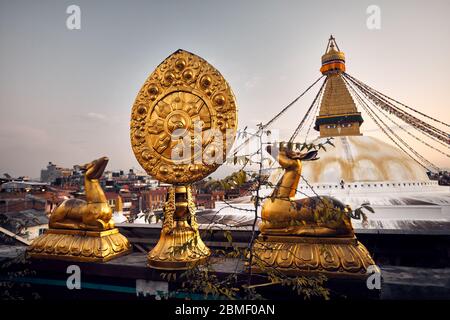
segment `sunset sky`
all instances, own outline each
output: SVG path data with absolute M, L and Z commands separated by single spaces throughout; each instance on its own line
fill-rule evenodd
M 79 1 L 11 1 L 1 0 L 0 9 L 0 174 L 25 175 L 36 178 L 49 161 L 67 167 L 105 155 L 110 157 L 109 170 L 117 169 L 140 168 L 132 152 L 129 137 L 130 111 L 138 90 L 157 65 L 178 48 L 193 52 L 213 64 L 227 80 L 235 93 L 239 109 L 239 128 L 267 121 L 319 77 L 320 60 L 330 35 L 334 35 L 340 48 L 346 54 L 348 73 L 382 92 L 445 122 L 450 123 L 449 81 L 450 67 L 450 1 L 300 1 Z M 273 126 L 286 138 L 293 131 L 313 99 L 313 95 L 307 95 Z M 73 3 L 81 8 L 81 30 L 68 30 L 66 26 L 66 8 Z M 440 166 L 450 167 L 450 159 L 415 142 L 413 147 Z M 367 29 L 368 5 L 377 5 L 381 10 L 381 28 L 376 30 Z M 362 132 L 388 141 L 366 116 Z

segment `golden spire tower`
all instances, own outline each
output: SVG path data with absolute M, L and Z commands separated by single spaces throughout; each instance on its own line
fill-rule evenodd
M 361 135 L 360 130 L 360 126 L 363 120 L 348 89 L 342 76 L 342 73 L 345 72 L 345 57 L 344 53 L 340 51 L 333 36 L 331 36 L 328 43 L 325 54 L 322 57 L 322 66 L 320 70 L 327 78 L 323 96 L 320 107 L 319 116 L 316 117 L 315 129 L 320 131 L 320 137 Z
M 116 209 L 113 211 L 118 212 L 123 212 L 123 201 L 121 196 L 119 195 L 118 195 L 116 200 L 116 204 L 114 209 Z

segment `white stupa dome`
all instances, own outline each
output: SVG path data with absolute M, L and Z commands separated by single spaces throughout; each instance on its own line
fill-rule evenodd
M 316 161 L 304 162 L 302 175 L 310 183 L 338 183 L 342 180 L 346 182 L 394 181 L 407 181 L 426 182 L 430 181 L 424 168 L 399 149 L 374 137 L 368 136 L 341 136 L 333 138 L 332 142 L 335 146 L 326 146 L 327 151 L 321 150 L 319 154 L 320 159 Z

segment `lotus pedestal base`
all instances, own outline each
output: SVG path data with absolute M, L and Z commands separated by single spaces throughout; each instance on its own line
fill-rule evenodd
M 40 259 L 52 259 L 76 261 L 89 262 L 105 262 L 123 255 L 130 253 L 132 250 L 131 245 L 126 237 L 121 234 L 117 228 L 104 231 L 92 231 L 59 229 L 50 229 L 46 230 L 45 234 L 34 240 L 28 250 L 28 254 L 31 258 Z
M 199 234 L 186 224 L 186 226 L 180 226 L 176 227 L 169 232 L 162 230 L 160 238 L 156 246 L 148 254 L 148 265 L 153 268 L 164 270 L 185 270 L 191 268 L 197 264 L 203 263 L 210 256 L 210 250 L 204 243 L 200 237 Z
M 268 269 L 274 268 L 284 274 L 292 276 L 322 274 L 330 278 L 350 278 L 365 279 L 375 271 L 380 272 L 364 245 L 359 242 L 355 237 L 349 238 L 335 238 L 295 236 L 276 236 L 260 235 L 253 248 L 254 256 L 252 266 L 252 271 L 256 273 L 263 273 Z M 366 273 L 371 265 L 371 273 Z

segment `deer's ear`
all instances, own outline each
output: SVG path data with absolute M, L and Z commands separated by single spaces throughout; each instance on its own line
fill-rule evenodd
M 279 158 L 281 151 L 279 148 L 274 145 L 268 145 L 266 148 L 266 150 L 269 154 L 272 157 L 277 160 Z
M 306 161 L 311 161 L 316 160 L 318 159 L 317 154 L 318 156 L 318 151 L 314 150 L 315 151 L 311 151 L 304 154 L 300 155 L 299 160 Z

